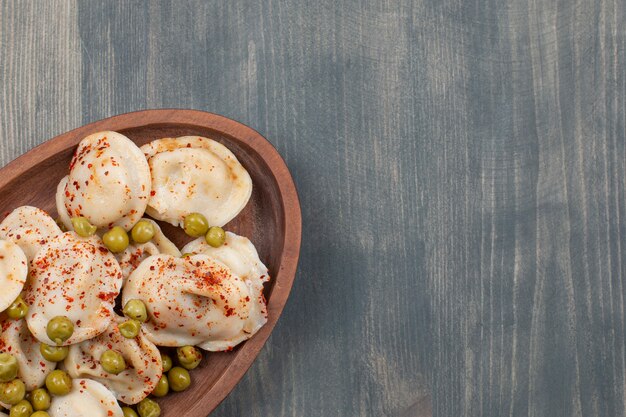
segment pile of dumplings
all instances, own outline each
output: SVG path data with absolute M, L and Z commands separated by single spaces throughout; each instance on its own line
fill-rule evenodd
M 24 206 L 14 209 L 0 224 L 0 417 L 4 407 L 11 417 L 129 417 L 157 417 L 161 412 L 156 398 L 187 388 L 192 380 L 187 371 L 199 366 L 203 351 L 228 351 L 254 335 L 267 321 L 267 309 L 263 289 L 270 276 L 251 241 L 221 228 L 243 211 L 252 193 L 252 180 L 230 149 L 211 139 L 193 136 L 159 139 L 138 148 L 128 137 L 116 132 L 105 130 L 82 139 L 69 165 L 69 173 L 59 182 L 56 194 L 57 220 L 39 208 Z M 195 239 L 180 249 L 166 237 L 156 220 L 181 227 Z

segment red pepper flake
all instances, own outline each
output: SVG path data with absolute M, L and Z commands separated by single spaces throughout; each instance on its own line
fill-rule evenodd
M 116 292 L 112 292 L 106 293 L 102 292 L 98 294 L 98 298 L 99 298 L 104 301 L 110 301 L 114 299 L 118 295 Z
M 154 190 L 153 189 L 150 193 L 151 196 L 155 196 L 156 195 L 156 191 Z

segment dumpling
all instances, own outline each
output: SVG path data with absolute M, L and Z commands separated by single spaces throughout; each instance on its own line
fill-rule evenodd
M 182 225 L 185 216 L 195 212 L 204 214 L 211 226 L 222 226 L 235 217 L 247 204 L 252 192 L 252 181 L 249 175 L 232 152 L 223 145 L 211 139 L 194 136 L 168 138 L 156 140 L 141 147 L 148 160 L 152 176 L 152 190 L 147 213 L 156 219 L 168 222 L 174 225 Z
M 70 347 L 69 354 L 64 363 L 66 370 L 72 378 L 88 378 L 98 381 L 111 390 L 118 400 L 127 404 L 136 404 L 145 398 L 154 390 L 162 375 L 162 363 L 160 353 L 157 347 L 147 339 L 142 331 L 135 339 L 128 339 L 121 335 L 118 325 L 124 322 L 124 318 L 116 316 L 106 332 L 95 338 Z M 106 372 L 100 365 L 99 359 L 103 353 L 110 349 L 120 352 L 127 363 L 127 369 L 117 375 Z
M 25 320 L 12 320 L 5 316 L 0 316 L 0 325 L 2 329 L 2 334 L 0 334 L 0 352 L 12 354 L 17 360 L 19 365 L 18 376 L 25 384 L 27 391 L 31 391 L 43 385 L 47 374 L 56 369 L 56 363 L 45 360 L 41 354 L 39 348 L 40 343 L 33 337 L 29 331 Z
M 270 277 L 267 267 L 260 260 L 256 249 L 250 240 L 242 236 L 237 235 L 231 232 L 226 232 L 226 239 L 224 244 L 217 248 L 208 245 L 203 237 L 190 242 L 183 248 L 182 252 L 187 253 L 204 254 L 224 264 L 231 270 L 233 274 L 244 280 L 253 296 L 251 305 L 250 322 L 256 324 L 246 329 L 248 335 L 252 337 L 267 321 L 267 309 L 266 302 L 263 292 L 263 284 L 269 281 Z M 212 342 L 208 342 L 199 346 L 207 350 L 215 350 L 216 346 Z
M 71 393 L 64 396 L 52 396 L 51 406 L 48 411 L 50 417 L 123 417 L 124 415 L 120 406 L 111 392 L 99 382 L 87 379 L 74 379 Z
M 151 341 L 160 346 L 173 346 L 196 345 L 215 351 L 228 350 L 249 337 L 250 333 L 258 326 L 253 315 L 254 303 L 250 289 L 243 280 L 231 273 L 230 269 L 223 264 L 204 255 L 197 255 L 184 258 L 178 258 L 167 255 L 155 255 L 144 260 L 128 279 L 123 291 L 123 304 L 132 299 L 142 300 L 147 305 L 149 320 L 144 326 L 144 330 Z
M 231 232 L 226 232 L 226 238 L 224 244 L 217 248 L 210 246 L 203 237 L 197 239 L 188 243 L 182 250 L 183 253 L 204 254 L 223 263 L 230 268 L 233 273 L 247 282 L 251 283 L 257 288 L 262 288 L 264 283 L 270 281 L 269 273 L 267 268 L 260 260 L 257 250 L 249 239 Z
M 123 276 L 125 281 L 133 270 L 135 270 L 140 263 L 149 256 L 163 253 L 178 257 L 180 257 L 181 253 L 176 246 L 166 237 L 157 223 L 150 219 L 145 218 L 141 220 L 150 222 L 154 226 L 155 234 L 151 241 L 142 244 L 134 243 L 130 244 L 124 251 L 116 255 L 121 268 Z
M 21 206 L 12 211 L 0 224 L 0 239 L 10 240 L 19 246 L 24 252 L 29 261 L 33 259 L 38 250 L 52 238 L 62 234 L 61 230 L 54 220 L 44 211 L 38 208 L 30 206 Z
M 26 281 L 28 272 L 28 266 L 26 256 L 20 247 L 8 240 L 0 240 L 0 312 L 6 310 L 20 294 Z
M 107 229 L 113 226 L 121 226 L 128 231 L 143 216 L 150 196 L 151 179 L 149 166 L 143 154 L 135 144 L 125 136 L 116 132 L 107 131 L 91 134 L 80 142 L 71 162 L 69 175 L 62 180 L 57 189 L 57 210 L 66 227 L 71 228 L 70 217 L 84 216 L 94 225 L 101 229 Z
M 111 322 L 115 300 L 122 286 L 122 274 L 118 262 L 97 237 L 81 238 L 73 232 L 67 232 L 53 239 L 39 251 L 33 260 L 29 278 L 25 290 L 25 301 L 30 306 L 26 318 L 30 330 L 39 341 L 49 344 L 53 344 L 46 334 L 47 323 L 56 316 L 67 316 L 74 324 L 74 333 L 63 345 L 69 345 L 93 338 L 106 330 Z

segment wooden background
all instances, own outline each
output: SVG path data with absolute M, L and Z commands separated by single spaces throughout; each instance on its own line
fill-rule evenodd
M 329 0 L 193 1 L 0 1 L 0 162 L 5 163 L 43 141 L 72 128 L 112 115 L 145 108 L 175 107 L 208 110 L 242 121 L 265 135 L 285 157 L 300 191 L 304 219 L 304 237 L 299 275 L 289 303 L 273 335 L 250 372 L 212 416 L 387 416 L 410 417 L 434 416 L 624 416 L 626 412 L 625 277 L 626 61 L 626 5 L 623 0 L 500 0 L 342 1 Z

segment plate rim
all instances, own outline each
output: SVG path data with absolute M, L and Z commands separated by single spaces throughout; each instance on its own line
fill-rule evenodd
M 246 144 L 264 160 L 279 189 L 279 194 L 285 215 L 283 221 L 284 233 L 283 248 L 271 296 L 268 302 L 268 321 L 257 334 L 240 346 L 233 354 L 233 359 L 214 383 L 213 388 L 203 393 L 195 404 L 184 414 L 188 417 L 206 417 L 222 402 L 241 380 L 259 354 L 276 325 L 283 311 L 295 280 L 302 239 L 302 219 L 301 208 L 295 183 L 285 162 L 273 145 L 257 131 L 240 122 L 217 114 L 199 110 L 170 108 L 172 109 L 146 109 L 120 114 L 89 123 L 56 136 L 31 149 L 13 160 L 0 169 L 0 188 L 4 187 L 34 166 L 44 162 L 49 158 L 77 145 L 87 134 L 104 130 L 120 131 L 154 125 L 180 124 L 207 128 Z

